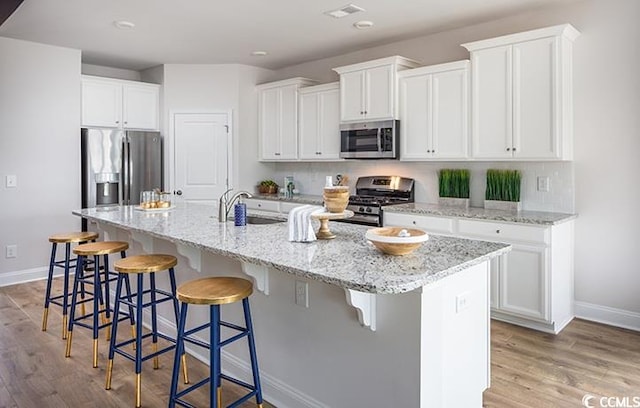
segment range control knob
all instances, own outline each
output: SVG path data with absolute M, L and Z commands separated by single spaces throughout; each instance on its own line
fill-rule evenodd
M 365 211 L 364 206 L 363 208 L 362 206 L 358 208 L 359 213 L 360 212 L 364 212 Z
M 371 213 L 372 212 L 372 208 L 371 207 L 367 207 L 366 210 L 367 213 Z

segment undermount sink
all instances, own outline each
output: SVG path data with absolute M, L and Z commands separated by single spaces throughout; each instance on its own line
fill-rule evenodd
M 247 224 L 267 224 L 282 223 L 287 221 L 283 219 L 277 219 L 260 217 L 256 216 L 247 216 Z M 234 221 L 234 219 L 230 217 L 229 221 Z

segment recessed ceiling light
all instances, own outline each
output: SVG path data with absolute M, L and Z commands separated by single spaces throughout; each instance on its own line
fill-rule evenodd
M 119 21 L 114 21 L 113 25 L 119 29 L 126 30 L 132 29 L 136 26 L 135 25 L 133 22 L 122 20 L 117 20 Z
M 356 28 L 361 30 L 370 28 L 375 24 L 371 21 L 370 21 L 362 20 L 364 21 L 359 21 L 354 23 L 353 26 Z
M 338 9 L 330 11 L 325 12 L 323 13 L 327 15 L 336 18 L 341 18 L 354 13 L 359 12 L 365 11 L 364 9 L 360 7 L 353 4 L 348 4 Z
M 252 54 L 250 55 L 255 56 L 265 56 L 269 54 L 265 51 L 254 51 L 250 53 Z

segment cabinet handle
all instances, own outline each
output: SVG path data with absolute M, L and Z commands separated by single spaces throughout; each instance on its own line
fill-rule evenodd
M 119 121 L 115 121 L 116 125 L 117 124 L 121 123 Z
M 280 153 L 277 152 L 273 154 L 276 156 L 280 156 Z
M 506 148 L 507 151 L 511 151 L 511 148 L 507 147 L 509 148 Z
M 259 203 L 257 205 L 257 207 L 261 208 L 259 207 L 263 206 Z
M 417 225 L 416 221 L 415 220 L 413 221 L 412 222 L 413 225 Z
M 515 153 L 516 149 L 515 146 L 514 148 L 513 146 L 512 151 L 514 151 Z
M 366 111 L 364 111 L 365 116 L 368 112 Z
M 500 233 L 500 229 L 497 229 L 496 232 L 498 235 Z

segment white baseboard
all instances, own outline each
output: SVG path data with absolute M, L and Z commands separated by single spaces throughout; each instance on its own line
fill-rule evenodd
M 48 272 L 48 266 L 43 266 L 35 268 L 17 271 L 13 271 L 0 274 L 0 287 L 30 282 L 47 278 Z M 54 276 L 62 276 L 64 271 L 58 267 L 54 272 Z
M 574 304 L 575 313 L 576 317 L 587 320 L 627 329 L 638 331 L 640 331 L 640 313 L 637 313 L 619 309 L 583 302 L 576 301 Z
M 280 380 L 261 371 L 260 376 L 263 398 L 272 404 L 280 408 L 329 408 L 328 406 Z M 238 378 L 252 384 L 252 377 L 250 364 L 223 350 L 222 355 L 223 372 L 228 375 Z M 185 349 L 189 355 L 206 364 L 209 365 L 209 357 L 206 350 L 187 344 Z M 173 322 L 158 315 L 158 330 L 164 334 L 171 336 L 176 336 L 176 329 Z M 145 312 L 143 318 L 145 322 L 144 327 L 150 327 L 150 313 Z M 208 342 L 208 338 L 203 340 Z

